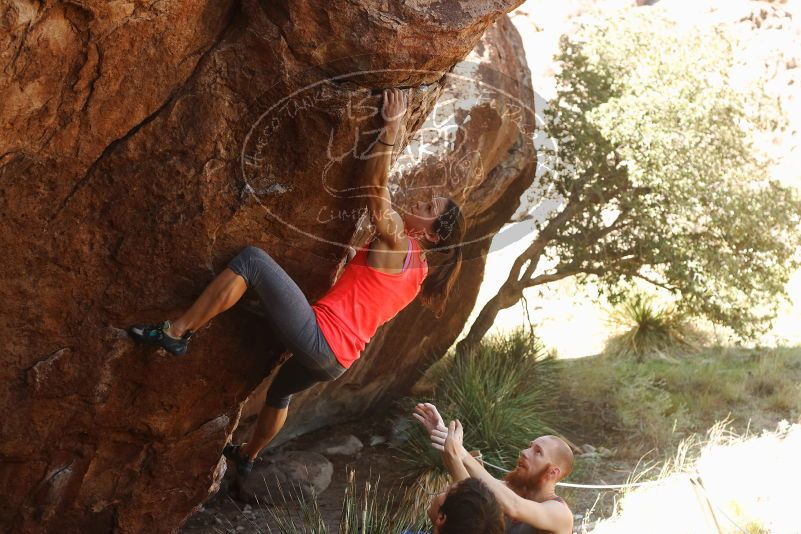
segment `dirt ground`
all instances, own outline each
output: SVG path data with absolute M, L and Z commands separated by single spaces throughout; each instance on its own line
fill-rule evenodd
M 319 430 L 294 439 L 278 447 L 276 451 L 306 450 L 319 441 L 328 437 L 353 434 L 363 442 L 364 448 L 355 457 L 329 456 L 334 469 L 331 483 L 327 489 L 318 496 L 319 507 L 331 533 L 336 533 L 340 518 L 340 512 L 347 481 L 347 474 L 350 469 L 355 471 L 359 488 L 369 479 L 375 481 L 380 475 L 380 486 L 391 487 L 401 480 L 404 470 L 394 456 L 395 452 L 388 443 L 394 418 L 384 415 Z M 203 509 L 191 516 L 179 531 L 183 534 L 238 533 L 264 533 L 279 532 L 267 509 L 267 505 L 246 505 L 233 499 L 224 488 L 204 505 Z M 377 437 L 386 439 L 385 443 L 369 446 L 370 439 Z

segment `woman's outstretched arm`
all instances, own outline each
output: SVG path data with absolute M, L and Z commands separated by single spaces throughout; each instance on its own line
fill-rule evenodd
M 395 245 L 402 236 L 403 222 L 399 214 L 393 210 L 387 183 L 393 150 L 393 146 L 396 142 L 401 123 L 408 105 L 408 99 L 405 93 L 396 88 L 383 91 L 382 115 L 384 122 L 384 126 L 374 142 L 368 155 L 364 170 L 364 178 L 366 182 L 368 197 L 368 209 L 377 234 L 383 240 L 391 245 Z

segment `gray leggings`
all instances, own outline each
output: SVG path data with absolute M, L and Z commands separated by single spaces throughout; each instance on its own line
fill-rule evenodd
M 299 287 L 279 265 L 262 249 L 248 245 L 226 267 L 244 278 L 248 287 L 258 294 L 271 327 L 287 349 L 293 353 L 292 357 L 281 366 L 267 393 L 267 404 L 276 408 L 287 408 L 293 394 L 307 389 L 316 383 L 337 379 L 346 369 L 340 365 L 320 329 L 314 313 L 307 299 Z

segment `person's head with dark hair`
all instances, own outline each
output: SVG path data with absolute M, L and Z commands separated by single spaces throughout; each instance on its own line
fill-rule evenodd
M 495 497 L 487 486 L 479 480 L 474 478 L 469 478 L 452 484 L 447 491 L 433 498 L 428 510 L 428 516 L 433 526 L 433 534 L 502 534 L 504 529 L 503 515 L 500 507 Z
M 448 296 L 459 273 L 462 259 L 462 244 L 467 228 L 465 218 L 460 207 L 453 199 L 444 197 L 434 197 L 430 201 L 413 203 L 403 214 L 405 229 L 409 235 L 422 238 L 423 246 L 428 250 L 435 253 L 435 266 L 424 281 L 421 292 L 424 304 L 432 310 L 438 318 L 442 315 Z

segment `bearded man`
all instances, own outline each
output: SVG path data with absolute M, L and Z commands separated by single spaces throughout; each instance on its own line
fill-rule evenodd
M 498 480 L 487 472 L 479 461 L 466 450 L 463 444 L 463 428 L 459 420 L 453 421 L 446 427 L 435 406 L 429 403 L 416 405 L 413 416 L 421 422 L 428 432 L 433 446 L 442 452 L 443 461 L 452 478 L 457 481 L 472 477 L 484 482 L 497 499 L 506 518 L 505 534 L 572 534 L 573 515 L 566 503 L 555 492 L 556 484 L 571 473 L 573 466 L 573 454 L 571 448 L 560 438 L 551 435 L 541 436 L 531 442 L 529 447 L 520 452 L 516 467 L 502 480 Z

